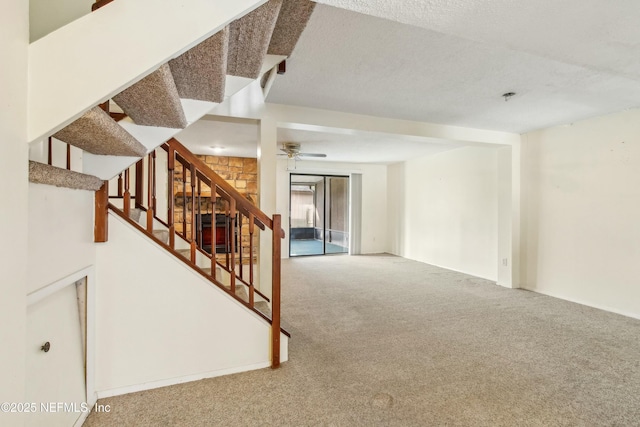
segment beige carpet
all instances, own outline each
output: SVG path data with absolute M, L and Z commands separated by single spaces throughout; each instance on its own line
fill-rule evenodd
M 93 426 L 445 426 L 640 426 L 640 321 L 524 291 L 503 289 L 488 281 L 391 256 L 330 256 L 284 260 L 283 265 L 283 312 L 291 333 L 290 360 L 278 370 L 261 370 L 101 400 L 112 407 L 111 413 L 92 414 L 84 425 Z

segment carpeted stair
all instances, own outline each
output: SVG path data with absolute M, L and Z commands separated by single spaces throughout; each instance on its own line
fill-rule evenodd
M 314 10 L 316 3 L 309 0 L 284 0 L 270 41 L 267 54 L 290 56 L 292 53 Z
M 53 135 L 55 138 L 93 154 L 104 155 L 142 157 L 146 154 L 146 148 L 137 140 L 127 132 L 105 112 L 100 108 L 96 106 L 87 112 L 81 117 Z
M 157 70 L 112 98 L 137 125 L 174 128 L 184 128 L 188 125 L 169 64 L 164 64 Z
M 233 22 L 230 26 L 229 46 L 227 70 L 227 74 L 254 79 L 259 77 L 263 61 L 266 55 L 279 12 L 282 5 L 282 0 L 271 0 L 243 17 Z
M 170 61 L 169 64 L 178 93 L 181 98 L 191 99 L 219 103 L 224 100 L 229 36 L 229 26 L 178 57 Z
M 72 171 L 33 161 L 29 161 L 29 181 L 34 183 L 50 185 L 67 188 L 92 191 L 96 191 L 100 189 L 104 183 L 104 181 L 94 176 Z

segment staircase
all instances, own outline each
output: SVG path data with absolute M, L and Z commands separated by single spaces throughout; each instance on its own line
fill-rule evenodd
M 272 368 L 279 365 L 280 315 L 280 243 L 284 236 L 279 215 L 268 217 L 208 167 L 173 137 L 180 131 L 206 114 L 213 108 L 274 68 L 290 55 L 308 20 L 315 3 L 308 0 L 256 0 L 245 15 L 232 19 L 221 29 L 201 40 L 196 39 L 206 30 L 206 26 L 192 34 L 196 42 L 177 48 L 169 60 L 149 70 L 125 88 L 114 77 L 111 87 L 104 86 L 104 81 L 97 82 L 94 98 L 119 88 L 117 92 L 83 111 L 72 111 L 72 100 L 49 117 L 41 116 L 39 110 L 30 114 L 36 122 L 30 134 L 37 137 L 50 129 L 47 145 L 48 159 L 32 158 L 30 162 L 30 181 L 70 188 L 96 191 L 96 243 L 108 240 L 107 225 L 109 211 L 121 217 L 210 282 L 224 290 L 241 304 L 272 324 Z M 86 24 L 74 23 L 35 42 L 32 51 L 34 99 L 45 94 L 56 94 L 56 88 L 42 88 L 40 83 L 46 49 L 58 49 L 57 43 L 70 42 L 66 34 Z M 106 0 L 96 3 L 96 12 L 85 18 L 94 26 L 109 28 L 116 16 L 127 11 L 120 3 Z M 214 235 L 208 246 L 202 220 L 205 214 L 202 208 L 205 197 L 214 208 L 211 214 L 224 219 L 225 229 L 218 243 L 217 228 L 212 228 Z M 271 263 L 272 276 L 260 278 L 257 270 L 259 239 L 271 239 L 273 259 L 258 261 Z M 67 161 L 61 168 L 54 164 L 52 152 L 66 149 Z M 174 208 L 179 196 L 185 208 L 183 218 L 177 218 Z M 82 164 L 71 165 L 71 150 L 81 151 Z M 228 9 L 231 16 L 248 1 L 241 5 L 231 2 Z M 193 1 L 195 15 L 198 7 L 210 8 L 212 4 Z M 166 158 L 167 169 L 156 167 L 158 157 Z M 56 120 L 67 120 L 65 114 L 78 117 L 61 125 Z M 166 183 L 169 191 L 159 196 L 158 188 Z M 183 175 L 179 182 L 175 177 L 178 170 Z M 109 185 L 118 189 L 110 195 Z M 183 227 L 175 227 L 178 220 Z

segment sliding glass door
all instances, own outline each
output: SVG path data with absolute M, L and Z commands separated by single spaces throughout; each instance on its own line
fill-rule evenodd
M 290 256 L 318 255 L 344 253 L 348 253 L 349 241 L 349 178 L 344 176 L 336 176 L 292 174 L 290 184 Z

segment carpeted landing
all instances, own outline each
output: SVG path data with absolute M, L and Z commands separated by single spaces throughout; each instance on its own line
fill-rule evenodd
M 283 261 L 283 314 L 291 332 L 290 359 L 278 370 L 265 369 L 101 400 L 112 407 L 110 413 L 91 414 L 85 426 L 372 426 L 640 426 L 640 321 L 521 290 L 508 290 L 482 279 L 391 256 L 376 256 L 295 258 Z

